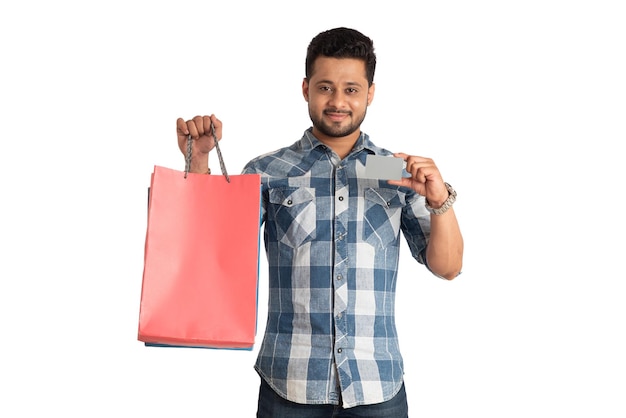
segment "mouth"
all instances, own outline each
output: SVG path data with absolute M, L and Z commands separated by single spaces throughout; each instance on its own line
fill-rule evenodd
M 336 122 L 340 122 L 349 117 L 351 113 L 352 112 L 346 111 L 331 110 L 327 110 L 323 112 L 331 121 Z

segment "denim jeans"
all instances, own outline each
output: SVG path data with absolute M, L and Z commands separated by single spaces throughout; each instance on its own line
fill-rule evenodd
M 337 405 L 305 405 L 291 402 L 283 398 L 274 392 L 270 386 L 262 379 L 259 394 L 257 418 L 382 418 L 408 418 L 408 405 L 404 385 L 395 397 L 388 401 L 378 404 L 357 406 L 352 408 L 345 409 Z

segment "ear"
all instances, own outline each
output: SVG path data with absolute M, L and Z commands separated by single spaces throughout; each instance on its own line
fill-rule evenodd
M 306 101 L 308 102 L 309 100 L 309 84 L 307 79 L 306 76 L 303 80 L 302 85 L 302 93 L 305 100 Z
M 367 105 L 369 106 L 373 100 L 375 91 L 375 83 L 371 83 L 373 84 L 368 88 L 367 101 Z

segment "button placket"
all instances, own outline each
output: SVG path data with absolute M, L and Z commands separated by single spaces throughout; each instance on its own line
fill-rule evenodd
M 335 180 L 335 196 L 334 200 L 335 204 L 334 222 L 335 238 L 334 242 L 335 258 L 335 262 L 333 271 L 334 301 L 333 309 L 335 326 L 335 342 L 338 348 L 345 340 L 347 329 L 347 325 L 345 312 L 347 307 L 348 292 L 346 280 L 348 272 L 346 260 L 348 253 L 347 231 L 348 219 L 348 193 L 346 173 L 341 167 L 337 168 Z

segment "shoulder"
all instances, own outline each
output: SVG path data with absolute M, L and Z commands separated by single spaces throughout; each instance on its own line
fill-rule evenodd
M 244 173 L 251 173 L 269 176 L 302 175 L 307 169 L 309 165 L 310 155 L 315 152 L 316 144 L 312 144 L 306 133 L 303 137 L 289 146 L 280 148 L 276 150 L 258 156 L 247 163 L 244 168 Z
M 289 147 L 285 147 L 260 155 L 249 161 L 244 168 L 244 173 L 267 174 L 274 166 L 293 165 L 298 163 L 302 159 L 301 154 L 291 146 Z

